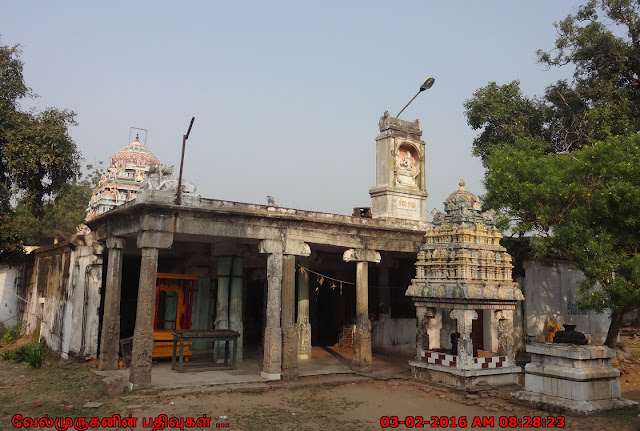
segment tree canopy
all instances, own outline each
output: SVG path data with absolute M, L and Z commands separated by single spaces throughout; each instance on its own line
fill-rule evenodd
M 568 255 L 587 278 L 578 287 L 579 305 L 600 312 L 609 311 L 612 319 L 605 344 L 613 348 L 624 313 L 640 306 L 640 188 L 640 112 L 640 2 L 631 0 L 591 0 L 556 25 L 558 35 L 553 52 L 538 51 L 539 61 L 551 67 L 564 66 L 574 67 L 573 79 L 560 81 L 547 87 L 544 96 L 531 98 L 522 94 L 517 81 L 504 85 L 492 83 L 478 90 L 464 103 L 469 126 L 481 132 L 473 142 L 473 153 L 482 158 L 485 168 L 486 204 L 510 217 L 514 234 L 536 237 L 532 242 L 540 254 L 554 249 Z
M 53 108 L 48 108 L 40 112 L 21 110 L 20 102 L 30 98 L 37 97 L 25 83 L 19 46 L 8 46 L 0 44 L 0 263 L 12 262 L 19 259 L 22 254 L 25 226 L 17 219 L 14 207 L 17 201 L 21 202 L 38 218 L 42 218 L 44 205 L 67 187 L 69 182 L 79 177 L 81 157 L 74 142 L 68 134 L 69 127 L 75 125 L 75 112 Z

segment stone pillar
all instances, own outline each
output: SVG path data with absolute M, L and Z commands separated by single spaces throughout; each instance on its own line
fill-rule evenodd
M 436 325 L 440 323 L 439 318 L 439 312 L 434 308 L 420 305 L 416 305 L 417 328 L 416 341 L 416 360 L 418 361 L 422 360 L 422 355 L 424 351 L 431 350 L 431 346 L 438 341 L 438 334 L 434 335 L 435 340 L 432 341 L 429 332 L 437 331 Z
M 391 325 L 390 300 L 389 275 L 389 268 L 380 266 L 378 272 L 378 280 L 379 310 L 378 321 L 374 332 L 376 336 L 373 342 L 375 348 L 381 348 L 384 350 L 392 348 Z
M 283 346 L 282 377 L 285 379 L 292 379 L 298 377 L 298 345 L 299 335 L 297 326 L 295 322 L 295 255 L 285 254 L 283 258 L 282 306 L 282 328 Z
M 427 307 L 420 305 L 416 305 L 416 324 L 417 328 L 416 339 L 416 354 L 415 361 L 421 361 L 423 352 L 428 349 L 428 335 L 426 329 L 425 320 Z
M 122 267 L 122 250 L 125 246 L 125 242 L 124 238 L 112 237 L 107 239 L 106 244 L 109 251 L 106 284 L 104 291 L 105 295 L 99 364 L 98 366 L 99 370 L 118 370 L 118 358 L 120 331 L 120 311 L 121 289 Z
M 216 316 L 214 323 L 215 329 L 229 329 L 229 289 L 231 273 L 232 257 L 220 256 L 217 259 L 217 289 Z M 215 358 L 224 357 L 224 343 L 218 343 L 215 353 Z
M 283 378 L 288 379 L 293 379 L 298 377 L 298 371 L 299 331 L 295 321 L 295 311 L 296 307 L 295 296 L 295 256 L 310 256 L 310 249 L 308 245 L 300 241 L 287 240 L 283 244 L 283 271 L 282 294 L 282 337 L 283 343 L 282 350 L 282 368 Z
M 451 338 L 451 333 L 453 332 L 452 321 L 450 315 L 450 310 L 448 309 L 443 311 L 442 316 L 442 323 L 440 331 L 440 348 L 448 349 L 452 349 Z
M 299 359 L 306 359 L 311 357 L 312 346 L 311 343 L 311 327 L 309 319 L 309 280 L 308 275 L 299 272 L 297 273 L 298 291 L 298 315 L 297 320 L 299 332 L 299 344 L 298 351 Z
M 478 318 L 478 315 L 476 311 L 472 309 L 453 309 L 449 316 L 457 321 L 458 332 L 460 333 L 460 337 L 458 340 L 458 354 L 457 367 L 470 369 L 473 365 L 473 344 L 470 337 L 472 329 L 472 321 Z
M 133 346 L 131 368 L 129 380 L 129 387 L 134 390 L 151 386 L 151 374 L 153 343 L 153 325 L 155 310 L 158 252 L 158 248 L 169 248 L 173 243 L 173 233 L 143 231 L 138 234 L 137 243 L 142 255 L 141 260 L 140 277 L 138 291 L 136 322 L 133 339 Z
M 243 307 L 242 300 L 243 278 L 243 259 L 240 257 L 233 257 L 232 274 L 230 288 L 229 311 L 229 329 L 233 330 L 240 333 L 237 349 L 237 359 L 240 360 L 243 358 L 243 318 L 242 311 Z
M 498 319 L 498 353 L 507 357 L 510 365 L 515 364 L 515 352 L 513 334 L 514 330 L 513 325 L 513 310 L 497 310 L 494 314 L 495 318 Z
M 371 262 L 379 263 L 381 259 L 380 254 L 374 250 L 362 249 L 349 249 L 344 252 L 343 259 L 346 262 L 357 262 L 356 273 L 356 327 L 354 341 L 353 370 L 361 372 L 366 372 L 372 370 L 371 328 L 368 313 L 368 263 Z
M 279 380 L 281 376 L 282 345 L 280 319 L 281 309 L 281 295 L 283 260 L 283 246 L 281 242 L 272 240 L 264 240 L 259 245 L 260 253 L 267 253 L 267 279 L 268 287 L 267 294 L 266 321 L 264 339 L 264 349 L 263 368 L 261 376 L 271 380 Z

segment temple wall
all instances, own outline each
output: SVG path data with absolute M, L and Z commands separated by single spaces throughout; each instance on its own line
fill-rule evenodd
M 409 352 L 415 350 L 416 336 L 417 330 L 415 318 L 391 318 L 386 315 L 381 315 L 381 319 L 376 322 L 372 327 L 372 348 L 375 350 L 400 351 L 405 351 Z
M 16 325 L 21 319 L 19 306 L 21 301 L 17 295 L 20 270 L 18 266 L 0 265 L 0 321 L 5 328 Z
M 585 278 L 579 270 L 570 267 L 569 263 L 560 261 L 548 262 L 530 260 L 523 263 L 525 275 L 520 281 L 525 298 L 525 329 L 527 338 L 531 341 L 544 341 L 548 331 L 546 326 L 550 316 L 554 316 L 559 326 L 565 323 L 573 323 L 577 325 L 577 330 L 586 334 L 590 340 L 590 344 L 596 345 L 604 343 L 610 320 L 607 314 L 598 314 L 594 312 L 581 309 L 576 305 L 577 299 L 575 284 Z
M 66 359 L 70 354 L 85 357 L 97 357 L 100 295 L 100 289 L 102 282 L 102 247 L 94 241 L 92 236 L 72 238 L 72 243 L 66 243 L 45 247 L 34 252 L 34 269 L 26 295 L 28 303 L 25 315 L 27 333 L 39 332 L 39 336 L 44 339 L 48 347 Z

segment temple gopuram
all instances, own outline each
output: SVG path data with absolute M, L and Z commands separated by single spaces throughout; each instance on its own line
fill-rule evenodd
M 499 243 L 502 235 L 495 226 L 496 219 L 494 210 L 481 212 L 481 199 L 464 189 L 465 182 L 461 180 L 459 189 L 445 200 L 445 213 L 433 210 L 433 225 L 428 228 L 416 264 L 416 277 L 405 293 L 414 301 L 418 322 L 416 359 L 410 363 L 414 377 L 462 388 L 471 387 L 482 381 L 492 385 L 516 383 L 520 367 L 516 367 L 514 359 L 513 315 L 517 302 L 525 298 L 512 278 L 512 259 Z
M 87 211 L 86 221 L 91 220 L 97 216 L 106 212 L 112 208 L 135 199 L 150 167 L 160 164 L 159 160 L 139 141 L 139 137 L 136 134 L 136 140 L 110 157 L 110 165 L 106 172 L 101 177 L 98 184 L 94 190 Z

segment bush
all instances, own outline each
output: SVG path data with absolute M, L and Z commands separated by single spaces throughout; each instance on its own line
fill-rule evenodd
M 22 334 L 26 322 L 22 321 L 16 325 L 12 327 L 7 328 L 2 337 L 2 341 L 9 344 L 18 339 Z
M 34 343 L 21 346 L 15 350 L 8 350 L 1 354 L 0 357 L 4 360 L 10 361 L 18 363 L 23 362 L 28 364 L 31 368 L 38 369 L 43 365 L 46 357 L 44 346 L 39 343 Z

